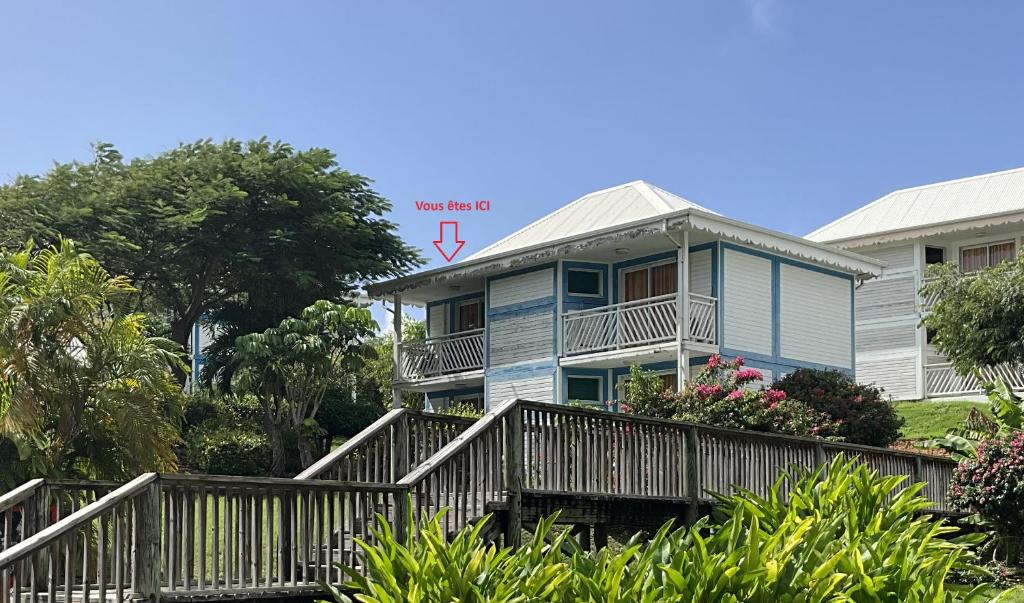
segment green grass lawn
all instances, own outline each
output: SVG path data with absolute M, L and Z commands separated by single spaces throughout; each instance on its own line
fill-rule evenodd
M 928 401 L 912 402 L 895 402 L 896 411 L 907 421 L 903 428 L 904 438 L 914 440 L 927 439 L 942 436 L 949 429 L 960 425 L 973 407 L 988 413 L 989 406 L 987 402 L 951 401 L 947 402 L 932 402 Z

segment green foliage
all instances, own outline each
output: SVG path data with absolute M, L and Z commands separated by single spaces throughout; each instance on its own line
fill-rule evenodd
M 671 418 L 677 414 L 678 410 L 677 402 L 674 393 L 664 387 L 663 383 L 656 372 L 646 370 L 635 364 L 630 366 L 630 376 L 624 387 L 624 396 L 629 412 L 640 415 L 659 418 Z
M 980 535 L 953 536 L 958 530 L 922 512 L 931 504 L 920 495 L 923 483 L 901 488 L 902 477 L 884 477 L 862 465 L 839 457 L 815 472 L 781 476 L 765 499 L 748 492 L 720 497 L 720 512 L 690 528 L 674 529 L 667 523 L 646 543 L 635 537 L 620 550 L 606 548 L 594 553 L 580 550 L 567 531 L 553 532 L 556 516 L 541 522 L 532 538 L 516 551 L 482 541 L 486 520 L 464 530 L 448 543 L 438 517 L 423 520 L 417 534 L 397 542 L 386 523 L 374 533 L 380 544 L 358 543 L 366 555 L 367 578 L 348 569 L 357 602 L 509 601 L 567 602 L 744 602 L 755 603 L 843 601 L 858 602 L 897 601 L 986 601 L 984 585 L 965 590 L 947 590 L 946 582 L 954 570 L 977 580 L 987 574 L 975 564 L 973 549 L 984 537 Z M 783 497 L 786 482 L 793 484 L 792 494 Z M 348 599 L 335 589 L 338 600 Z
M 335 383 L 329 386 L 326 391 L 319 409 L 315 417 L 320 426 L 332 437 L 352 437 L 381 417 L 386 411 L 383 400 L 373 397 L 354 397 L 351 389 L 343 387 Z M 357 395 L 361 394 L 365 383 L 358 383 L 356 391 Z
M 131 312 L 135 290 L 124 277 L 110 276 L 95 258 L 80 252 L 72 242 L 63 239 L 59 245 L 35 251 L 31 245 L 0 257 L 0 440 L 6 440 L 6 453 L 0 457 L 0 481 L 11 482 L 27 476 L 58 475 L 89 478 L 126 479 L 143 471 L 172 469 L 177 465 L 173 447 L 180 440 L 175 424 L 180 418 L 183 397 L 170 371 L 185 368 L 180 348 L 169 340 L 148 336 L 146 316 Z
M 901 437 L 900 430 L 904 423 L 891 402 L 883 398 L 883 390 L 871 385 L 861 385 L 841 371 L 800 368 L 775 381 L 771 388 L 787 392 L 787 396 L 828 415 L 838 423 L 838 436 L 851 443 L 885 447 Z
M 925 400 L 896 402 L 894 406 L 897 412 L 905 421 L 902 431 L 905 438 L 912 440 L 923 440 L 930 439 L 944 435 L 948 430 L 960 425 L 973 411 L 987 413 L 988 404 L 981 402 L 958 401 L 940 402 Z
M 1024 427 L 1024 399 L 1016 395 L 1001 377 L 994 382 L 984 382 L 983 387 L 988 398 L 992 416 L 973 419 L 969 416 L 959 427 L 951 428 L 944 436 L 928 441 L 925 445 L 929 447 L 940 448 L 948 452 L 953 459 L 959 461 L 973 459 L 976 455 L 976 447 L 978 442 L 993 438 L 1010 436 Z
M 222 427 L 210 429 L 202 429 L 188 438 L 188 448 L 189 460 L 197 471 L 204 474 L 220 475 L 265 476 L 269 474 L 272 452 L 266 436 L 264 434 L 241 428 Z
M 762 374 L 755 369 L 743 368 L 743 359 L 726 360 L 717 355 L 712 355 L 704 369 L 696 376 L 688 381 L 681 392 L 659 391 L 661 384 L 656 374 L 636 366 L 631 367 L 631 378 L 626 390 L 626 401 L 619 406 L 623 412 L 703 423 L 724 427 L 807 436 L 834 437 L 839 425 L 823 413 L 808 407 L 799 401 L 789 399 L 784 391 L 773 389 L 753 389 L 749 385 L 762 379 Z
M 127 275 L 141 290 L 141 307 L 153 315 L 170 315 L 169 336 L 183 347 L 188 341 L 192 325 L 204 315 L 219 325 L 210 363 L 219 367 L 232 357 L 234 337 L 268 328 L 319 299 L 339 300 L 363 281 L 400 275 L 421 263 L 418 253 L 395 235 L 396 225 L 383 218 L 391 204 L 371 189 L 369 179 L 340 169 L 333 154 L 325 149 L 296 150 L 288 144 L 261 139 L 245 142 L 228 140 L 218 144 L 207 140 L 184 144 L 153 157 L 138 158 L 127 162 L 111 144 L 97 144 L 92 162 L 60 164 L 41 176 L 22 176 L 0 189 L 0 236 L 6 241 L 36 240 L 50 245 L 63 236 L 75 239 L 115 273 Z
M 450 404 L 445 408 L 438 411 L 440 414 L 468 418 L 479 418 L 483 416 L 482 410 L 477 408 L 474 404 L 466 401 L 458 401 Z
M 238 392 L 252 393 L 260 400 L 263 411 L 263 422 L 273 450 L 272 473 L 276 476 L 284 475 L 287 467 L 286 436 L 290 434 L 297 436 L 302 466 L 307 466 L 313 462 L 319 437 L 323 432 L 315 419 L 325 392 L 340 371 L 351 371 L 363 365 L 363 356 L 371 352 L 364 343 L 375 331 L 376 325 L 367 309 L 340 305 L 321 299 L 303 310 L 299 317 L 285 319 L 278 326 L 237 338 L 235 362 L 237 367 L 233 388 Z
M 922 296 L 938 295 L 938 299 L 924 319 L 924 325 L 934 333 L 932 343 L 941 354 L 949 359 L 959 374 L 967 374 L 976 367 L 1024 363 L 1024 347 L 1021 343 L 1020 333 L 1024 331 L 1024 257 L 1017 258 L 977 272 L 964 274 L 953 264 L 938 264 L 929 267 L 927 274 L 929 280 L 922 288 Z

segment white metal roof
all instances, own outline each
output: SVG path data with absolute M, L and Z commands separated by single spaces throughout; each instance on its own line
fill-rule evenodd
M 988 217 L 1005 223 L 1009 215 L 1024 213 L 1024 168 L 1014 169 L 894 191 L 806 235 L 812 241 L 829 243 L 865 239 L 879 239 L 870 242 L 883 242 L 878 236 L 889 233 L 885 240 L 890 241 L 922 234 L 921 229 L 941 225 L 948 225 L 940 231 L 957 229 L 949 226 L 961 222 L 984 226 L 993 223 Z M 903 237 L 896 234 L 905 233 Z
M 476 260 L 532 247 L 538 244 L 592 232 L 673 213 L 685 209 L 696 209 L 717 215 L 712 211 L 641 180 L 589 193 L 474 254 L 467 260 Z

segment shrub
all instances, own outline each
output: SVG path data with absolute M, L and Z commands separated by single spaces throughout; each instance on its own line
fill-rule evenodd
M 347 567 L 352 580 L 346 584 L 359 601 L 526 601 L 549 602 L 592 601 L 710 601 L 770 603 L 785 601 L 977 601 L 986 586 L 980 585 L 969 592 L 947 592 L 945 584 L 953 571 L 975 580 L 986 573 L 974 564 L 973 548 L 984 536 L 951 536 L 958 530 L 922 513 L 931 504 L 920 495 L 924 483 L 901 488 L 902 477 L 884 477 L 862 465 L 838 457 L 815 472 L 781 476 L 766 499 L 747 492 L 720 497 L 721 512 L 692 526 L 675 529 L 667 523 L 646 543 L 635 537 L 620 549 L 605 548 L 595 553 L 582 550 L 566 531 L 552 532 L 557 515 L 541 521 L 532 538 L 516 551 L 483 541 L 487 519 L 461 531 L 449 542 L 438 517 L 424 519 L 417 533 L 398 542 L 381 516 L 375 544 L 357 541 L 365 553 L 366 577 Z M 788 482 L 799 495 L 782 495 Z M 349 600 L 335 589 L 338 600 Z
M 789 397 L 798 400 L 820 412 L 826 413 L 834 420 L 839 422 L 838 434 L 848 442 L 876 446 L 887 446 L 899 438 L 904 419 L 899 416 L 891 402 L 883 398 L 883 390 L 872 385 L 861 385 L 845 374 L 836 370 L 823 370 L 802 368 L 795 371 L 776 381 L 771 387 L 786 392 Z
M 223 427 L 203 430 L 191 437 L 188 443 L 188 459 L 191 465 L 202 473 L 218 475 L 263 476 L 268 475 L 270 469 L 271 451 L 270 446 L 265 435 L 237 428 Z
M 1019 431 L 1010 435 L 981 441 L 975 448 L 975 456 L 961 461 L 955 469 L 950 487 L 951 502 L 960 510 L 977 514 L 1000 533 L 1012 539 L 1006 542 L 1009 561 L 1015 561 L 1018 548 L 1017 541 L 1024 532 L 1024 432 Z
M 657 418 L 671 418 L 677 414 L 678 408 L 675 392 L 665 388 L 658 374 L 652 371 L 645 370 L 633 364 L 630 368 L 630 377 L 624 387 L 624 397 L 627 402 L 627 410 L 632 413 Z
M 386 408 L 377 401 L 358 397 L 353 399 L 351 390 L 342 387 L 332 386 L 327 389 L 315 418 L 319 425 L 331 436 L 351 437 L 357 434 L 385 414 Z

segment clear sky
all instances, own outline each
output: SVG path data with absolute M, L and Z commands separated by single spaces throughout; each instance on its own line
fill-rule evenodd
M 42 2 L 0 3 L 0 180 L 45 170 L 52 162 L 88 158 L 91 141 L 111 141 L 127 155 L 150 154 L 193 139 L 266 136 L 302 147 L 321 146 L 335 150 L 343 167 L 368 175 L 393 203 L 403 238 L 424 249 L 436 266 L 440 255 L 431 248 L 440 215 L 416 215 L 415 200 L 490 199 L 492 212 L 462 218 L 463 257 L 587 192 L 641 178 L 737 219 L 801 235 L 893 189 L 1024 165 L 1024 2 L 844 2 L 749 0 L 709 0 L 702 2 L 318 2 L 306 1 Z

